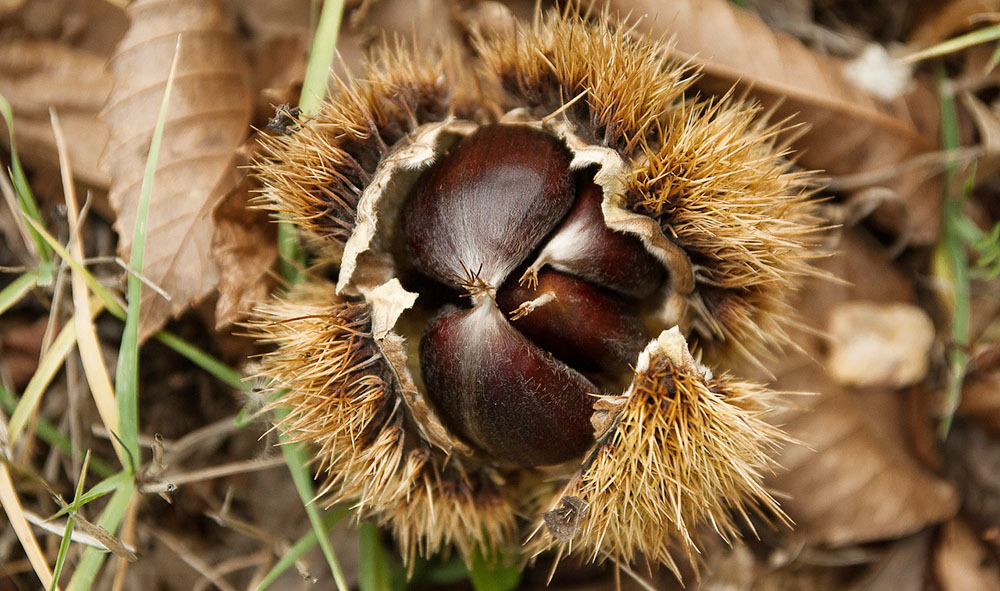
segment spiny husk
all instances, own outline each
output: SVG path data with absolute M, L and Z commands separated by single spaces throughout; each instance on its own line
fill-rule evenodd
M 665 232 L 686 251 L 696 270 L 695 311 L 698 317 L 696 326 L 709 349 L 716 339 L 750 359 L 762 354 L 771 347 L 789 343 L 787 329 L 796 319 L 786 300 L 806 276 L 817 274 L 809 262 L 817 255 L 809 248 L 822 224 L 816 213 L 815 200 L 807 186 L 810 174 L 791 170 L 792 164 L 775 141 L 783 126 L 767 124 L 756 108 L 728 97 L 713 103 L 679 103 L 656 134 L 667 141 L 642 146 L 643 153 L 629 178 L 627 193 L 633 208 L 659 219 Z
M 411 566 L 416 555 L 429 556 L 455 547 L 467 562 L 477 550 L 488 553 L 515 545 L 517 541 L 517 528 L 514 509 L 501 482 L 493 479 L 498 477 L 486 468 L 474 473 L 467 472 L 456 458 L 449 458 L 443 466 L 438 456 L 426 449 L 413 451 L 408 458 L 405 474 L 411 478 L 407 494 L 379 513 L 381 523 L 390 525 L 400 543 L 400 552 Z
M 670 57 L 668 45 L 636 37 L 627 28 L 611 26 L 607 15 L 592 24 L 567 12 L 563 14 L 553 12 L 530 28 L 520 28 L 512 35 L 477 38 L 477 46 L 488 77 L 496 80 L 508 94 L 507 108 L 530 108 L 539 118 L 558 111 L 575 99 L 579 99 L 562 113 L 576 124 L 578 134 L 589 142 L 616 149 L 627 157 L 672 109 L 674 104 L 692 84 L 694 72 Z
M 392 394 L 388 367 L 371 335 L 369 311 L 366 304 L 335 299 L 333 286 L 325 281 L 305 280 L 286 295 L 259 307 L 247 325 L 252 335 L 276 348 L 263 358 L 261 373 L 270 379 L 273 390 L 285 390 L 271 408 L 285 407 L 290 411 L 277 425 L 295 441 L 306 441 L 316 446 L 321 470 L 348 461 L 374 440 L 395 410 L 396 402 Z
M 808 242 L 818 226 L 804 173 L 794 172 L 776 138 L 781 126 L 769 126 L 756 110 L 731 97 L 708 103 L 689 97 L 694 71 L 670 59 L 665 45 L 635 37 L 629 29 L 554 12 L 509 36 L 475 37 L 477 57 L 460 59 L 458 49 L 388 49 L 360 80 L 340 81 L 330 104 L 314 119 L 300 122 L 291 134 L 266 139 L 267 156 L 258 164 L 267 206 L 320 239 L 321 254 L 329 257 L 365 227 L 357 224 L 359 199 L 381 194 L 376 172 L 386 178 L 393 159 L 433 124 L 476 126 L 506 118 L 572 136 L 602 148 L 617 163 L 612 181 L 600 183 L 608 200 L 656 220 L 645 224 L 681 250 L 689 273 L 681 299 L 678 323 L 693 315 L 697 341 L 715 365 L 733 351 L 753 359 L 772 345 L 784 343 L 794 316 L 785 298 L 811 269 Z M 783 518 L 759 479 L 771 466 L 767 454 L 783 437 L 762 418 L 773 405 L 772 391 L 722 375 L 712 378 L 692 359 L 679 333 L 667 340 L 684 348 L 671 355 L 662 339 L 644 353 L 629 391 L 600 400 L 601 438 L 581 470 L 565 487 L 563 478 L 539 483 L 539 471 L 501 471 L 479 456 L 457 453 L 446 437 L 433 438 L 393 381 L 406 359 L 389 362 L 372 334 L 373 293 L 390 278 L 376 272 L 379 282 L 353 293 L 358 300 L 339 299 L 331 283 L 311 281 L 261 308 L 251 327 L 256 335 L 278 347 L 265 358 L 263 373 L 288 392 L 275 404 L 291 410 L 280 426 L 295 440 L 311 442 L 328 479 L 322 491 L 334 502 L 351 500 L 360 513 L 392 528 L 407 559 L 455 546 L 467 557 L 476 546 L 496 548 L 516 539 L 516 515 L 549 493 L 548 511 L 558 511 L 563 498 L 577 497 L 587 506 L 565 542 L 540 529 L 530 542 L 531 552 L 551 547 L 631 563 L 640 553 L 676 569 L 676 552 L 693 561 L 697 551 L 696 527 L 706 522 L 727 539 L 748 507 Z M 402 341 L 417 335 L 395 335 L 397 314 L 381 328 L 396 339 L 398 356 L 407 356 Z M 446 145 L 408 173 L 430 165 Z M 372 240 L 372 249 L 385 249 L 391 240 Z M 391 275 L 398 269 L 389 260 L 381 270 Z
M 725 539 L 730 540 L 736 533 L 733 511 L 748 523 L 747 506 L 764 515 L 786 520 L 776 502 L 761 483 L 763 475 L 774 467 L 768 455 L 786 436 L 765 421 L 773 394 L 762 386 L 711 374 L 693 360 L 677 328 L 664 333 L 641 354 L 634 382 L 624 396 L 602 398 L 597 411 L 613 415 L 586 466 L 552 501 L 548 511 L 559 511 L 564 498 L 582 506 L 573 529 L 575 534 L 556 537 L 547 529 L 537 531 L 531 545 L 535 553 L 554 545 L 564 554 L 575 551 L 594 561 L 612 558 L 623 563 L 632 563 L 641 554 L 666 565 L 679 575 L 675 554 L 682 553 L 696 567 L 697 527 L 706 523 Z
M 262 360 L 262 374 L 271 380 L 272 390 L 283 392 L 270 406 L 289 411 L 277 426 L 293 441 L 315 445 L 319 471 L 328 475 L 318 494 L 330 505 L 350 501 L 360 517 L 370 517 L 391 526 L 410 565 L 416 554 L 427 555 L 455 546 L 466 559 L 477 548 L 492 548 L 516 542 L 515 512 L 501 485 L 501 477 L 488 467 L 466 468 L 457 457 L 450 457 L 421 438 L 417 430 L 406 428 L 405 406 L 395 391 L 392 374 L 371 331 L 371 321 L 368 304 L 341 300 L 334 295 L 334 285 L 311 277 L 293 288 L 287 295 L 258 308 L 248 327 L 252 335 L 277 347 Z
M 471 73 L 459 65 L 462 58 L 455 47 L 447 45 L 418 52 L 410 51 L 398 42 L 394 47 L 384 49 L 379 60 L 369 64 L 364 81 L 335 79 L 336 89 L 328 103 L 314 118 L 298 121 L 289 134 L 263 137 L 264 156 L 254 165 L 265 189 L 258 205 L 282 215 L 314 236 L 345 242 L 354 228 L 358 201 L 380 162 L 397 143 L 424 123 L 441 121 L 454 114 L 473 120 L 482 118 L 483 101 L 477 98 L 478 86 Z

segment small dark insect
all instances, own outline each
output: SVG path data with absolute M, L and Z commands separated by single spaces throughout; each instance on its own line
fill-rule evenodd
M 290 135 L 295 131 L 295 127 L 299 124 L 299 119 L 300 111 L 299 107 L 286 103 L 276 107 L 275 113 L 269 120 L 266 127 L 269 131 L 283 135 Z

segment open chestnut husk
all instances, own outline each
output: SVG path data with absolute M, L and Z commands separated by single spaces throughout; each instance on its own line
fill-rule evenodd
M 302 283 L 261 306 L 248 326 L 273 349 L 261 363 L 288 414 L 278 426 L 294 440 L 314 444 L 328 502 L 351 502 L 359 513 L 391 528 L 408 560 L 454 546 L 466 557 L 492 549 L 529 556 L 550 549 L 630 562 L 643 555 L 678 571 L 676 558 L 695 556 L 699 524 L 710 523 L 722 537 L 734 536 L 747 503 L 782 519 L 780 509 L 760 482 L 783 435 L 766 421 L 776 395 L 765 387 L 728 374 L 733 358 L 755 359 L 785 343 L 795 316 L 785 298 L 812 271 L 809 240 L 820 226 L 804 172 L 793 171 L 755 107 L 734 100 L 700 101 L 690 91 L 693 73 L 668 58 L 661 47 L 608 20 L 554 13 L 534 24 L 495 35 L 474 34 L 474 59 L 448 45 L 433 51 L 386 50 L 361 80 L 344 82 L 327 109 L 284 134 L 265 139 L 266 157 L 257 164 L 267 206 L 310 236 L 315 264 Z

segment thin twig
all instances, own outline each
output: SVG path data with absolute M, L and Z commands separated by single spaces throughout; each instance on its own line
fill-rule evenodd
M 174 487 L 195 482 L 220 478 L 233 475 L 269 469 L 283 465 L 284 461 L 282 457 L 277 456 L 260 460 L 247 460 L 227 463 L 207 468 L 171 475 L 166 473 L 159 482 L 139 486 L 139 490 L 144 493 L 150 493 L 169 492 Z
M 49 520 L 29 510 L 25 509 L 23 512 L 27 521 L 37 528 L 45 532 L 61 538 L 65 534 L 66 520 L 59 521 Z M 108 548 L 99 540 L 93 536 L 78 529 L 74 529 L 71 535 L 71 541 L 80 544 L 96 548 L 103 551 L 108 551 Z M 135 548 L 129 545 L 124 545 L 128 550 L 135 552 Z

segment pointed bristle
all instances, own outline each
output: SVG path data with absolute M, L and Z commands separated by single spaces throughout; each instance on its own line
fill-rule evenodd
M 306 441 L 318 447 L 317 457 L 322 469 L 341 463 L 375 440 L 393 412 L 394 397 L 389 391 L 390 370 L 382 357 L 372 336 L 368 305 L 339 300 L 334 295 L 334 286 L 326 282 L 310 280 L 300 283 L 285 297 L 261 306 L 247 324 L 250 334 L 264 343 L 277 345 L 274 350 L 263 357 L 261 374 L 269 379 L 273 391 L 284 391 L 271 405 L 288 409 L 288 414 L 277 425 L 295 441 Z
M 613 28 L 605 18 L 598 23 L 588 23 L 579 17 L 552 12 L 544 20 L 532 27 L 518 30 L 517 34 L 477 39 L 477 49 L 488 71 L 512 97 L 509 107 L 533 107 L 539 117 L 558 110 L 585 92 L 584 97 L 566 110 L 566 116 L 577 124 L 576 132 L 585 139 L 629 154 L 691 84 L 695 72 L 669 57 L 669 46 L 634 37 L 624 24 Z
M 446 458 L 439 452 L 421 445 L 403 454 L 404 432 L 398 424 L 383 432 L 378 441 L 358 454 L 341 456 L 331 468 L 331 478 L 323 492 L 330 493 L 328 505 L 350 501 L 358 517 L 371 518 L 392 529 L 405 562 L 412 566 L 417 556 L 431 556 L 455 547 L 467 562 L 475 549 L 509 547 L 516 543 L 516 520 L 513 506 L 487 469 L 471 472 L 464 470 L 458 458 Z
M 737 533 L 733 511 L 749 523 L 748 508 L 785 521 L 779 507 L 761 483 L 763 475 L 775 467 L 768 453 L 788 438 L 763 419 L 774 394 L 759 385 L 737 381 L 725 376 L 712 377 L 692 360 L 682 339 L 678 341 L 684 346 L 681 358 L 653 345 L 640 358 L 640 368 L 626 396 L 604 398 L 608 406 L 620 409 L 615 424 L 601 439 L 586 468 L 553 499 L 551 510 L 556 510 L 562 499 L 579 499 L 585 509 L 570 539 L 558 542 L 547 529 L 532 546 L 537 552 L 554 543 L 567 552 L 575 550 L 593 560 L 613 559 L 631 564 L 640 553 L 680 574 L 676 561 L 679 553 L 696 566 L 697 527 L 706 524 L 728 541 Z
M 516 542 L 515 510 L 500 487 L 501 477 L 488 468 L 464 469 L 460 460 L 432 449 L 416 430 L 407 431 L 405 403 L 393 389 L 392 371 L 372 335 L 369 306 L 337 299 L 333 284 L 311 278 L 295 286 L 288 294 L 259 307 L 247 325 L 250 335 L 277 348 L 262 359 L 261 375 L 269 379 L 271 390 L 283 392 L 270 406 L 289 412 L 277 425 L 292 441 L 314 445 L 318 471 L 327 476 L 318 494 L 330 504 L 351 502 L 358 514 L 392 526 L 409 564 L 416 555 L 431 555 L 454 545 L 466 559 L 476 547 L 491 548 Z
M 791 171 L 791 164 L 774 145 L 782 125 L 768 126 L 759 116 L 759 110 L 726 97 L 715 103 L 679 103 L 658 135 L 667 139 L 660 145 L 644 145 L 645 154 L 628 181 L 627 195 L 634 209 L 658 218 L 666 234 L 685 250 L 696 270 L 696 323 L 711 354 L 716 341 L 752 359 L 774 346 L 788 344 L 787 328 L 796 321 L 792 310 L 785 302 L 805 276 L 817 273 L 810 263 L 817 255 L 810 249 L 822 224 L 816 213 L 816 204 L 808 187 L 809 173 Z
M 466 472 L 455 457 L 443 461 L 448 465 L 443 466 L 440 458 L 428 450 L 411 452 L 415 461 L 419 460 L 420 468 L 415 474 L 408 495 L 382 514 L 384 522 L 390 524 L 399 543 L 402 556 L 412 563 L 414 555 L 431 556 L 454 546 L 467 562 L 477 548 L 484 551 L 513 546 L 517 542 L 515 513 L 512 505 L 499 484 L 485 471 L 474 473 Z
M 468 76 L 457 65 L 457 50 L 448 46 L 415 51 L 398 43 L 382 50 L 378 60 L 369 64 L 362 80 L 335 80 L 335 90 L 330 100 L 315 117 L 301 119 L 286 135 L 266 136 L 261 140 L 264 155 L 254 165 L 264 187 L 257 205 L 274 212 L 316 236 L 345 242 L 354 228 L 358 202 L 380 162 L 396 143 L 423 124 L 443 120 L 453 114 L 471 117 L 474 101 L 468 100 Z

